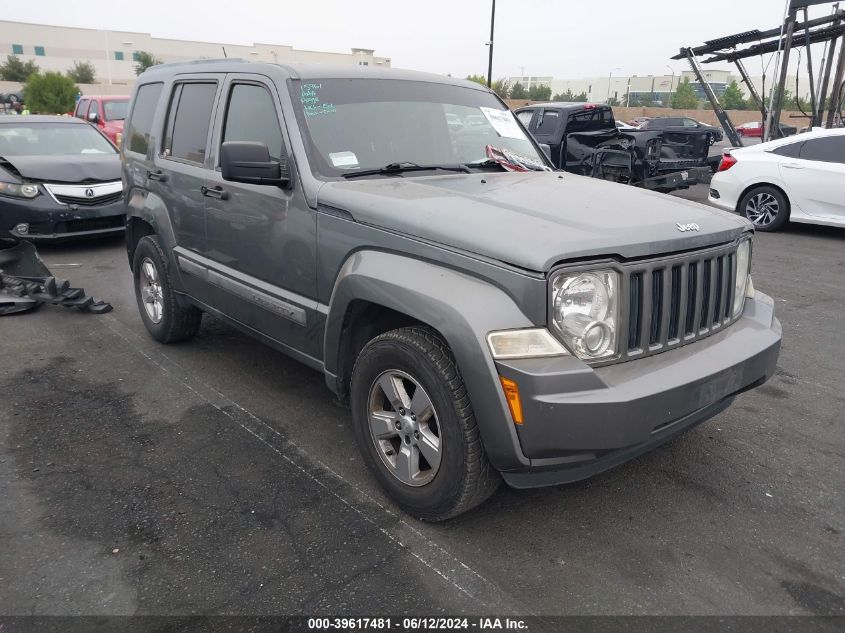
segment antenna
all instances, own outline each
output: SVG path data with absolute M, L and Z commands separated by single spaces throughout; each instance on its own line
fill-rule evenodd
M 225 48 L 225 46 L 221 46 L 223 53 L 224 58 L 227 58 L 227 54 Z

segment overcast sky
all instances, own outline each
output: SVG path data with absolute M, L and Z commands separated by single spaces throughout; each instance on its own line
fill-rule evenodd
M 290 45 L 302 49 L 348 52 L 351 47 L 375 48 L 376 54 L 392 58 L 392 66 L 461 76 L 473 73 L 486 74 L 491 0 L 275 0 L 201 0 L 114 0 L 104 3 L 62 0 L 34 0 L 14 2 L 3 0 L 2 19 L 60 25 L 150 32 L 152 36 L 240 44 L 258 42 Z M 667 63 L 679 70 L 687 68 L 684 63 L 668 59 L 683 45 L 697 45 L 706 39 L 757 28 L 773 28 L 781 23 L 785 0 L 647 0 L 497 0 L 494 76 L 530 74 L 569 78 L 604 75 L 613 69 L 615 75 L 668 73 Z M 811 17 L 829 14 L 829 4 L 811 9 Z M 748 71 L 760 75 L 760 63 L 754 59 Z

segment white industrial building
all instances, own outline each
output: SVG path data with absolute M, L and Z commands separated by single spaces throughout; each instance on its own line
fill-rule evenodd
M 5 61 L 6 55 L 14 55 L 24 61 L 34 61 L 42 71 L 68 71 L 76 61 L 89 62 L 95 67 L 97 81 L 107 92 L 127 92 L 136 79 L 135 66 L 139 51 L 150 52 L 163 63 L 206 58 L 230 57 L 277 63 L 292 63 L 296 62 L 390 66 L 391 58 L 375 56 L 372 49 L 354 48 L 347 53 L 298 50 L 289 45 L 258 43 L 243 45 L 158 38 L 147 33 L 67 27 L 6 21 L 0 21 L 0 60 Z

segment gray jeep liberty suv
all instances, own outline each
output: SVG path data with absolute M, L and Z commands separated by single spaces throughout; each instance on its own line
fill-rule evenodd
M 169 344 L 195 335 L 205 311 L 323 373 L 329 388 L 351 407 L 353 431 L 368 467 L 398 505 L 419 518 L 442 521 L 481 503 L 503 480 L 517 488 L 569 483 L 596 474 L 656 446 L 723 410 L 738 393 L 763 383 L 775 370 L 782 333 L 770 298 L 754 290 L 749 277 L 752 225 L 735 215 L 668 196 L 552 170 L 542 150 L 497 96 L 477 84 L 427 74 L 375 68 L 278 65 L 221 60 L 156 66 L 139 76 L 122 147 L 128 250 L 141 318 L 154 339 Z

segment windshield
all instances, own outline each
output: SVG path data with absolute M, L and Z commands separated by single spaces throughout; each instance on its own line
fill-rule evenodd
M 129 100 L 108 100 L 103 102 L 105 118 L 105 120 L 125 120 L 128 110 Z
M 394 164 L 413 164 L 419 166 L 452 165 L 489 162 L 487 147 L 504 150 L 530 161 L 546 163 L 515 118 L 492 94 L 471 88 L 427 82 L 373 79 L 319 79 L 291 82 L 291 91 L 313 170 L 317 176 L 336 178 L 359 171 L 375 169 Z
M 117 151 L 106 138 L 91 126 L 84 124 L 54 123 L 45 123 L 41 124 L 13 125 L 0 125 L 0 156 L 41 156 L 95 154 L 113 154 Z

